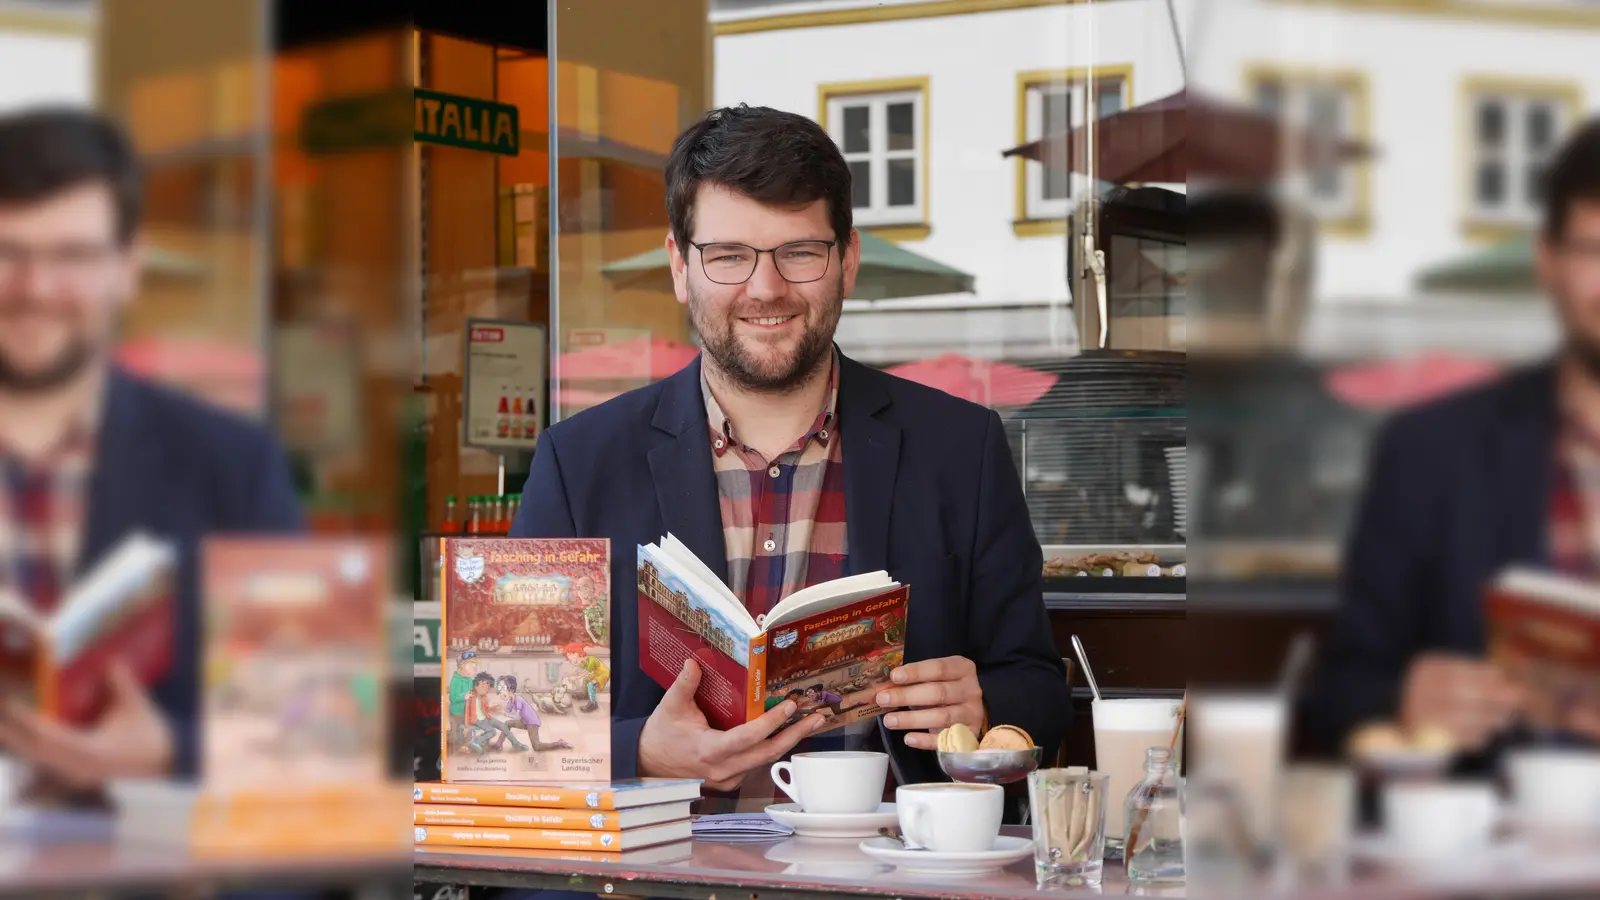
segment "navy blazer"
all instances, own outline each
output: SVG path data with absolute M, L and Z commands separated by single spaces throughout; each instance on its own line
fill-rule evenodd
M 1319 678 L 1308 701 L 1306 724 L 1316 741 L 1331 750 L 1340 746 L 1351 730 L 1367 722 L 1397 716 L 1404 676 L 1413 657 L 1430 650 L 1481 656 L 1487 648 L 1481 598 L 1485 587 L 1508 564 L 1548 564 L 1547 526 L 1554 471 L 1557 416 L 1555 366 L 1543 365 L 1395 416 L 1381 431 L 1373 452 L 1365 490 L 1342 568 L 1339 604 Z
M 850 574 L 883 569 L 910 588 L 906 660 L 962 655 L 976 661 L 991 722 L 1026 728 L 1049 758 L 1071 721 L 1070 691 L 1042 601 L 1042 556 L 998 415 L 990 410 L 841 357 L 838 409 L 842 441 Z M 726 555 L 698 358 L 680 372 L 555 424 L 541 435 L 511 534 L 516 537 L 606 537 L 612 541 L 613 768 L 617 778 L 637 775 L 638 733 L 665 692 L 638 667 L 636 546 L 672 532 L 724 580 Z M 904 783 L 942 779 L 932 752 L 911 750 L 879 729 Z
M 88 517 L 78 565 L 79 574 L 90 570 L 129 533 L 142 530 L 175 543 L 179 553 L 174 609 L 176 653 L 170 671 L 153 690 L 154 700 L 169 718 L 175 733 L 174 775 L 193 777 L 198 763 L 201 609 L 198 561 L 201 539 L 210 534 L 296 532 L 303 526 L 286 459 L 269 429 L 113 368 L 108 378 L 87 502 Z

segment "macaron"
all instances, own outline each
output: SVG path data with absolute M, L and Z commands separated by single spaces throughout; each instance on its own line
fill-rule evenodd
M 1000 725 L 992 728 L 986 733 L 978 749 L 991 750 L 1032 750 L 1035 745 L 1030 735 L 1024 730 L 1018 727 L 1010 725 Z
M 971 752 L 979 748 L 979 743 L 976 736 L 969 727 L 961 723 L 957 723 L 942 730 L 938 735 L 937 744 L 938 750 L 942 752 Z

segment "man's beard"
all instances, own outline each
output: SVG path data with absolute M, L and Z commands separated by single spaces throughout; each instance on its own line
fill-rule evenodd
M 827 318 L 813 326 L 808 325 L 788 365 L 775 372 L 764 371 L 758 361 L 748 353 L 736 334 L 737 317 L 730 315 L 722 321 L 708 321 L 706 305 L 691 285 L 689 292 L 689 309 L 704 351 L 715 363 L 718 370 L 742 389 L 762 393 L 788 393 L 799 389 L 819 368 L 832 349 L 833 336 L 842 307 L 842 276 L 836 286 L 836 294 L 828 308 L 832 310 L 831 321 Z M 804 318 L 804 309 L 796 315 Z
M 18 394 L 33 394 L 46 393 L 60 388 L 76 380 L 90 365 L 96 356 L 96 350 L 86 339 L 74 338 L 57 358 L 44 368 L 32 371 L 21 371 L 4 354 L 0 352 L 0 391 Z

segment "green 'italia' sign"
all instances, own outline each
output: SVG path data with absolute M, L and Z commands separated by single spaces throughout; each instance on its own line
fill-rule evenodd
M 307 109 L 301 122 L 301 141 L 307 152 L 318 154 L 400 145 L 409 140 L 513 156 L 520 151 L 520 127 L 517 107 L 487 100 L 419 89 L 331 99 Z
M 519 152 L 520 137 L 517 107 L 505 104 L 419 89 L 415 91 L 415 114 L 414 137 L 417 142 L 433 143 L 513 156 Z

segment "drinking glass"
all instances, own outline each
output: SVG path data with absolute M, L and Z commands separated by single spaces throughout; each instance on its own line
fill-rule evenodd
M 1108 806 L 1121 801 L 1109 795 L 1107 773 L 1077 769 L 1037 769 L 1028 778 L 1037 880 L 1040 886 L 1097 886 L 1101 885 L 1105 846 L 1105 825 Z

